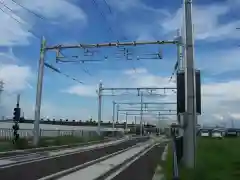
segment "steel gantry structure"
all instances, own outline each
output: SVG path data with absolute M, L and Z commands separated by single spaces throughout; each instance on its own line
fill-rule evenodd
M 196 123 L 197 119 L 196 110 L 196 102 L 195 79 L 194 54 L 193 24 L 192 23 L 192 0 L 183 0 L 184 4 L 184 18 L 185 22 L 183 35 L 179 36 L 176 40 L 166 41 L 153 41 L 135 42 L 137 41 L 129 42 L 114 42 L 91 44 L 59 44 L 51 46 L 47 46 L 46 40 L 42 37 L 39 65 L 38 74 L 37 87 L 34 122 L 34 145 L 37 145 L 39 140 L 39 132 L 40 112 L 41 106 L 42 88 L 44 71 L 45 61 L 45 55 L 47 51 L 55 51 L 59 61 L 61 50 L 68 49 L 100 48 L 112 47 L 127 46 L 157 45 L 164 44 L 173 44 L 177 46 L 178 52 L 178 65 L 181 64 L 183 65 L 185 80 L 186 111 L 185 115 L 186 119 L 185 121 L 187 125 L 184 131 L 184 162 L 187 167 L 192 168 L 195 166 L 195 156 L 196 134 Z M 98 94 L 99 99 L 98 116 L 98 130 L 100 133 L 101 111 L 101 102 L 102 92 L 107 90 L 111 90 L 114 88 L 103 88 L 100 82 Z M 87 60 L 81 60 L 81 62 L 93 62 L 93 60 L 85 61 Z M 140 88 L 133 88 L 131 90 L 137 90 Z M 159 89 L 157 88 L 144 88 L 147 89 Z M 183 51 L 181 55 L 181 47 Z M 127 88 L 121 88 L 126 90 Z
M 172 41 L 151 41 L 135 42 L 137 41 L 129 42 L 111 42 L 107 43 L 87 44 L 60 44 L 52 46 L 48 46 L 44 37 L 42 37 L 42 39 L 40 51 L 40 56 L 38 74 L 36 100 L 35 111 L 34 132 L 34 145 L 37 145 L 39 140 L 39 132 L 40 112 L 41 108 L 42 90 L 44 71 L 44 66 L 46 65 L 45 60 L 45 55 L 47 51 L 52 51 L 56 52 L 56 59 L 60 61 L 61 61 L 61 50 L 68 49 L 78 49 L 93 48 L 97 48 L 127 46 L 131 46 L 150 45 L 171 44 L 177 44 L 178 42 L 174 40 Z M 98 93 L 99 99 L 98 121 L 98 132 L 100 133 L 101 111 L 101 103 L 102 91 L 107 90 L 111 90 L 114 88 L 104 88 L 102 87 L 102 83 L 99 84 L 99 89 Z M 81 62 L 94 62 L 94 60 L 81 60 Z M 129 89 L 127 90 L 136 89 L 140 89 L 138 88 L 121 88 L 124 89 Z M 155 88 L 146 88 L 144 89 L 153 90 L 157 88 Z M 69 62 L 67 61 L 62 61 L 65 62 Z M 121 89 L 120 87 L 119 90 Z
M 174 90 L 177 88 L 175 87 L 171 87 L 155 88 L 151 88 L 145 87 L 147 88 L 142 87 L 136 88 L 107 88 L 103 87 L 103 83 L 101 82 L 99 83 L 98 94 L 98 127 L 98 131 L 100 134 L 101 123 L 102 113 L 101 115 L 102 107 L 102 96 L 106 96 L 113 95 L 114 97 L 113 91 L 133 91 L 137 92 L 137 96 L 140 96 L 141 112 L 142 114 L 143 110 L 143 103 L 144 89 L 149 95 L 149 91 L 150 91 L 150 95 L 154 95 L 153 91 L 159 90 L 163 90 L 164 92 L 162 93 L 166 93 L 167 90 Z M 141 114 L 140 126 L 142 126 L 142 116 Z M 109 92 L 110 90 L 111 94 L 102 94 L 105 92 Z M 113 128 L 114 126 L 114 114 L 113 116 Z M 115 113 L 115 106 L 113 106 L 113 110 Z M 140 134 L 142 135 L 142 130 L 140 130 Z M 118 111 L 118 107 L 120 106 L 117 106 L 117 111 Z M 118 113 L 117 114 L 117 119 L 118 117 Z
M 127 123 L 127 119 L 128 115 L 135 115 L 140 115 L 141 120 L 140 121 L 140 128 L 142 125 L 142 120 L 143 120 L 142 116 L 147 113 L 150 113 L 151 111 L 158 112 L 158 115 L 177 115 L 175 114 L 163 114 L 160 112 L 176 112 L 176 110 L 170 109 L 169 110 L 165 109 L 151 109 L 153 110 L 146 109 L 147 106 L 152 105 L 176 105 L 176 103 L 172 102 L 143 102 L 141 97 L 141 102 L 117 102 L 113 101 L 113 105 L 112 120 L 113 127 L 114 129 L 115 117 L 115 112 L 116 110 L 117 119 L 116 119 L 118 123 L 119 112 L 126 112 L 126 121 Z M 120 109 L 120 105 L 135 105 L 133 104 L 137 105 L 139 104 L 141 105 L 140 109 Z M 145 106 L 145 107 L 143 110 L 143 106 Z M 138 114 L 137 113 L 137 112 L 141 112 Z M 140 135 L 141 134 L 142 132 L 140 131 Z

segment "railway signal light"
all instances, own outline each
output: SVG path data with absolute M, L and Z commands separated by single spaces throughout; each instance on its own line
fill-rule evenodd
M 20 108 L 16 107 L 15 109 L 14 107 L 13 120 L 15 121 L 19 121 L 20 119 Z
M 19 138 L 18 129 L 19 131 L 19 126 L 18 124 L 20 120 L 21 110 L 19 107 L 15 107 L 17 108 L 14 108 L 13 117 L 14 125 L 12 126 L 14 139 L 13 138 L 13 143 L 15 143 Z

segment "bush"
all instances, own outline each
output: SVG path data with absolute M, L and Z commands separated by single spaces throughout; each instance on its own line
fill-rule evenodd
M 30 148 L 29 144 L 27 139 L 21 138 L 19 138 L 14 144 L 14 148 L 17 149 L 25 149 Z

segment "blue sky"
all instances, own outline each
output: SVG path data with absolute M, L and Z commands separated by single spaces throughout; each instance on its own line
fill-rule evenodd
M 21 105 L 27 117 L 33 117 L 36 89 L 37 71 L 41 36 L 45 36 L 48 45 L 52 45 L 64 43 L 95 43 L 123 41 L 160 40 L 171 40 L 175 38 L 177 29 L 182 27 L 182 0 L 174 1 L 164 0 L 160 1 L 150 0 L 100 0 L 43 0 L 39 1 L 21 0 L 15 0 L 29 10 L 23 8 L 10 0 L 3 0 L 0 7 L 4 12 L 0 11 L 0 63 L 0 78 L 5 82 L 1 105 L 1 114 L 5 116 L 12 116 L 12 110 L 14 106 L 17 93 L 21 93 Z M 83 85 L 45 68 L 44 84 L 42 104 L 42 117 L 78 119 L 97 118 L 97 104 L 96 91 L 97 85 L 101 79 L 106 87 L 144 87 L 149 86 L 156 87 L 175 86 L 174 82 L 168 82 L 176 60 L 176 47 L 172 45 L 129 47 L 129 51 L 133 53 L 134 61 L 128 61 L 124 58 L 116 59 L 116 53 L 122 54 L 119 48 L 99 48 L 93 57 L 85 57 L 82 50 L 63 51 L 67 55 L 77 55 L 84 59 L 92 59 L 103 60 L 104 56 L 108 56 L 108 62 L 79 64 L 67 63 L 55 63 L 55 52 L 47 52 L 45 60 L 65 73 L 84 82 Z M 193 0 L 193 6 L 196 68 L 202 70 L 203 115 L 199 118 L 202 123 L 228 123 L 233 118 L 238 124 L 240 117 L 238 109 L 240 97 L 237 92 L 240 87 L 239 74 L 240 65 L 239 61 L 240 51 L 239 47 L 240 31 L 235 29 L 240 26 L 239 14 L 240 0 Z M 119 100 L 139 101 L 139 97 L 104 97 L 103 119 L 107 121 L 111 119 L 112 100 Z M 163 54 L 163 60 L 146 60 L 136 61 L 136 55 L 141 57 L 145 53 L 156 53 L 160 49 Z M 145 97 L 145 101 L 165 101 L 174 100 L 175 96 L 170 96 L 164 99 L 160 99 Z M 34 12 L 43 19 L 36 16 L 27 10 Z

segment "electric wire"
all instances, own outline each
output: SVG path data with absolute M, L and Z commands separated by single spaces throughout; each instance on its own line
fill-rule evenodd
M 59 71 L 61 70 L 51 65 L 46 62 L 43 64 L 48 68 L 52 70 L 57 73 L 61 74 L 66 77 L 78 83 L 83 84 L 85 84 L 83 82 L 75 78 L 70 76 L 70 75 L 67 74 L 62 72 L 63 71 Z
M 11 0 L 12 2 L 19 6 L 33 15 L 37 17 L 42 20 L 46 20 L 46 18 L 45 18 L 42 16 L 41 16 L 33 11 L 24 6 L 20 3 L 15 1 L 16 0 Z
M 10 14 L 5 11 L 4 10 L 1 6 L 0 9 L 3 13 L 7 15 L 17 23 L 21 25 L 22 26 L 26 26 L 26 24 L 24 24 L 24 23 L 20 21 L 12 15 L 13 13 L 15 15 L 14 11 L 5 4 L 3 3 L 5 2 L 0 1 L 0 5 L 1 4 L 11 12 L 12 14 Z M 27 27 L 26 31 L 31 33 L 36 37 L 39 39 L 41 39 L 39 35 L 38 35 L 33 31 L 28 28 Z

